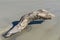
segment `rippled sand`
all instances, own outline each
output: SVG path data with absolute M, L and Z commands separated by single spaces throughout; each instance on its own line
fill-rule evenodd
M 5 0 L 6 1 L 0 0 L 0 40 L 60 40 L 60 1 L 58 0 L 44 0 L 46 1 L 42 0 L 32 0 L 34 1 L 30 0 L 15 0 L 17 1 L 13 0 L 9 0 L 11 1 Z M 32 27 L 33 28 L 29 31 L 24 30 L 20 33 L 18 33 L 15 35 L 9 38 L 3 38 L 1 35 L 11 27 L 12 27 L 12 22 L 14 21 L 18 21 L 22 15 L 23 15 L 32 11 L 33 10 L 42 9 L 42 8 L 47 10 L 50 11 L 56 15 L 56 18 L 55 18 L 51 20 L 47 20 L 44 22 L 40 24 L 35 24 L 31 25 Z

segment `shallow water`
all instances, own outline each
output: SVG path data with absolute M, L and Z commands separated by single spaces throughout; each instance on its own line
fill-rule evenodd
M 59 9 L 60 5 L 60 0 L 0 0 L 0 40 L 60 40 L 60 30 L 59 32 L 60 28 L 60 13 L 59 15 L 60 11 L 60 7 Z M 32 29 L 28 32 L 24 30 L 20 33 L 18 33 L 15 35 L 9 38 L 7 38 L 7 39 L 2 37 L 1 35 L 11 27 L 13 26 L 12 23 L 14 21 L 18 21 L 19 20 L 21 16 L 34 10 L 38 10 L 36 9 L 45 9 L 49 11 L 50 11 L 56 15 L 56 18 L 51 20 L 47 20 L 44 22 L 40 24 L 36 24 L 32 25 Z

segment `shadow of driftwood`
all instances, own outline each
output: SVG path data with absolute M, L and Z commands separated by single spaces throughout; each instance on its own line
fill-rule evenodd
M 31 22 L 27 25 L 37 24 L 40 24 L 44 22 L 44 20 L 36 20 Z M 16 26 L 20 21 L 14 21 L 12 22 L 13 26 L 12 27 Z

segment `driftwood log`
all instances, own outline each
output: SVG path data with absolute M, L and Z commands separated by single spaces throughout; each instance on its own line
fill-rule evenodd
M 48 11 L 44 9 L 38 9 L 40 10 L 33 11 L 30 13 L 26 14 L 21 17 L 20 21 L 16 26 L 11 28 L 4 34 L 2 35 L 6 38 L 9 37 L 14 34 L 18 32 L 20 32 L 25 28 L 27 27 L 28 23 L 30 23 L 30 22 L 35 20 L 40 19 L 46 20 L 51 19 L 55 17 L 55 15 Z

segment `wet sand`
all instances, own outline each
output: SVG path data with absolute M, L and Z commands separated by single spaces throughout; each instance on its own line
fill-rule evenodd
M 5 0 L 6 1 L 0 0 L 0 40 L 60 40 L 60 1 L 58 0 L 9 0 L 11 1 Z M 2 34 L 3 33 L 9 29 L 9 28 L 13 26 L 12 23 L 14 21 L 18 21 L 19 20 L 21 16 L 34 10 L 38 10 L 36 9 L 45 9 L 49 11 L 50 11 L 56 15 L 56 18 L 55 18 L 51 20 L 47 20 L 44 22 L 40 24 L 35 24 L 31 25 L 32 27 L 33 28 L 29 31 L 25 31 L 24 29 L 21 33 L 18 33 L 15 35 L 11 37 L 6 39 L 7 38 L 4 38 L 1 36 Z

